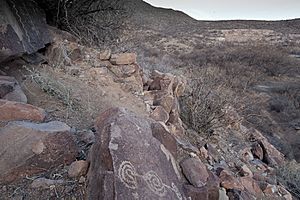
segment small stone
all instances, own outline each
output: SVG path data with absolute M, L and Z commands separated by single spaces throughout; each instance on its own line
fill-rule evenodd
M 68 176 L 72 178 L 73 178 L 86 175 L 88 168 L 89 165 L 87 161 L 79 160 L 81 161 L 76 161 L 71 164 L 68 171 Z
M 78 182 L 81 184 L 85 183 L 86 179 L 84 176 L 81 176 Z
M 106 50 L 100 52 L 99 56 L 100 60 L 104 61 L 105 60 L 109 60 L 111 57 L 111 50 L 110 49 L 106 49 Z
M 198 150 L 200 150 L 200 154 L 201 158 L 206 159 L 208 159 L 208 151 L 204 148 L 206 147 L 202 147 Z

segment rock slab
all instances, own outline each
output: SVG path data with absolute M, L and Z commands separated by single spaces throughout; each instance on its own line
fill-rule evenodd
M 6 126 L 0 130 L 0 183 L 5 183 L 14 181 L 27 175 L 28 176 L 41 172 L 46 171 L 50 169 L 61 165 L 68 164 L 75 160 L 77 153 L 77 148 L 73 136 L 70 132 L 70 127 L 61 122 L 54 121 L 48 123 L 38 124 L 27 122 L 11 122 Z
M 100 115 L 97 119 L 96 126 L 96 141 L 92 148 L 89 156 L 90 166 L 88 174 L 87 195 L 87 199 L 92 199 L 94 200 L 101 199 L 185 199 L 181 185 L 181 178 L 176 164 L 172 155 L 157 139 L 152 136 L 151 128 L 151 124 L 148 119 L 142 118 L 122 108 L 114 108 L 108 110 Z
M 18 102 L 3 100 L 0 99 L 0 121 L 18 121 L 25 120 L 39 122 L 45 121 L 44 120 L 46 116 L 46 112 L 43 109 L 33 106 L 32 105 Z

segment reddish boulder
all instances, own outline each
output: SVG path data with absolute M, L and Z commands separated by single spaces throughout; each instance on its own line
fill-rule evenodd
M 45 119 L 46 115 L 45 111 L 43 109 L 27 104 L 16 102 L 4 100 L 0 100 L 0 121 L 18 121 L 25 120 L 32 121 L 41 122 Z
M 36 124 L 28 122 L 11 122 L 6 126 L 0 130 L 0 182 L 10 182 L 23 177 L 32 175 L 36 173 L 42 172 L 64 164 L 68 165 L 76 158 L 77 150 L 73 135 L 70 132 L 70 127 L 63 123 L 55 121 L 41 124 Z
M 205 165 L 203 164 L 199 158 L 187 158 L 180 163 L 183 173 L 189 182 L 195 187 L 201 187 L 206 185 L 209 175 Z
M 87 199 L 179 199 L 183 199 L 184 195 L 182 191 L 181 182 L 181 177 L 176 164 L 172 155 L 157 139 L 152 136 L 152 130 L 149 120 L 138 116 L 122 108 L 110 109 L 103 113 L 97 118 L 96 127 L 96 141 L 91 150 L 89 156 L 90 166 L 88 174 L 87 191 Z

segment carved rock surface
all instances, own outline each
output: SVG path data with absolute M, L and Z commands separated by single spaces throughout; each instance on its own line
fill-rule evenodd
M 148 119 L 138 117 L 134 114 L 121 108 L 114 108 L 106 111 L 99 116 L 96 123 L 96 142 L 93 146 L 89 156 L 90 166 L 88 175 L 87 194 L 87 199 L 143 199 L 184 199 L 181 186 L 180 175 L 172 155 L 157 139 L 152 136 L 151 128 L 151 124 Z
M 0 182 L 10 182 L 28 175 L 29 176 L 58 166 L 62 164 L 69 164 L 76 159 L 77 150 L 73 135 L 70 132 L 70 127 L 61 122 L 56 121 L 47 123 L 38 124 L 27 122 L 11 122 L 6 126 L 0 130 Z
M 51 38 L 47 27 L 46 20 L 44 12 L 40 9 L 35 1 L 23 0 L 0 0 L 0 62 L 1 62 L 13 56 L 18 56 L 24 54 L 24 53 L 31 54 L 45 47 L 45 44 L 51 43 Z

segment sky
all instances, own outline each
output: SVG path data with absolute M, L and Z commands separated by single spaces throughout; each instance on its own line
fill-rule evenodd
M 300 18 L 300 0 L 146 0 L 146 2 L 158 7 L 171 8 L 176 10 L 180 10 L 184 12 L 194 18 L 200 20 L 230 20 L 234 19 L 261 20 L 280 20 L 289 19 Z

